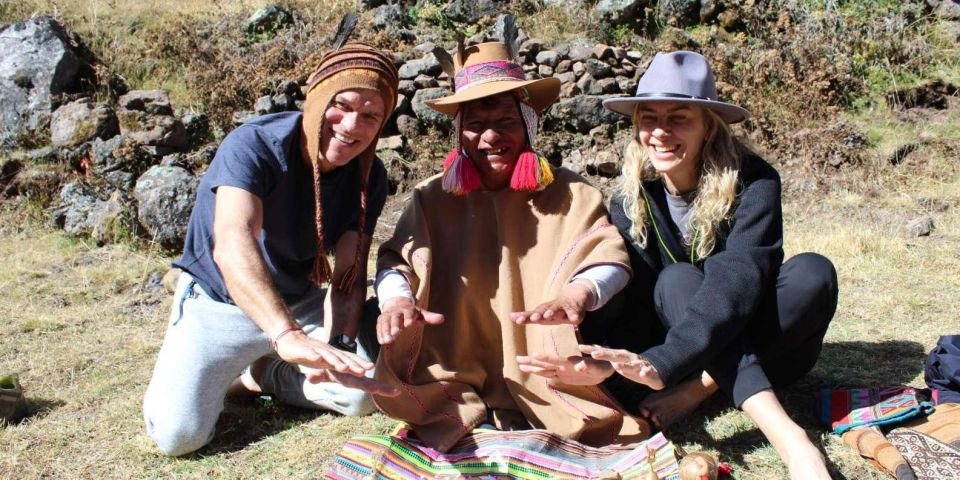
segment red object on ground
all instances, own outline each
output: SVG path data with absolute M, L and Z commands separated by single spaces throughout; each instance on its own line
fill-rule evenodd
M 718 467 L 718 478 L 730 478 L 733 471 L 732 467 L 728 464 L 721 462 Z

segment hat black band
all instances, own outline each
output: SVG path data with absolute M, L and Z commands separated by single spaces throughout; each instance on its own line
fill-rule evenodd
M 673 93 L 639 93 L 634 96 L 634 98 L 674 98 L 693 99 L 702 100 L 715 101 L 717 100 L 707 97 L 702 97 L 683 94 Z

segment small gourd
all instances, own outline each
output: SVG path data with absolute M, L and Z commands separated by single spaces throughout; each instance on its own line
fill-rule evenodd
M 716 480 L 718 475 L 718 461 L 708 454 L 703 452 L 689 452 L 681 461 L 679 465 L 680 475 L 681 480 Z

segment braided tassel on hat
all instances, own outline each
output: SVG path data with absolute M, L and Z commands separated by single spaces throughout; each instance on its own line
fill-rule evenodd
M 553 180 L 553 174 L 549 164 L 543 156 L 537 154 L 531 150 L 526 150 L 520 154 L 519 158 L 512 175 L 510 185 L 513 190 L 518 191 L 532 192 L 540 190 L 551 183 Z
M 458 145 L 447 155 L 443 164 L 444 170 L 442 181 L 442 187 L 444 191 L 460 196 L 471 192 L 481 187 L 480 175 L 472 161 L 468 157 L 462 148 Z M 460 123 L 461 115 L 459 112 L 454 119 L 455 134 L 459 144 L 460 132 Z
M 517 191 L 532 192 L 541 190 L 550 184 L 554 178 L 551 167 L 546 159 L 534 151 L 535 140 L 538 127 L 538 117 L 535 110 L 525 102 L 517 100 L 518 105 L 526 130 L 528 142 L 528 148 L 520 154 L 512 175 L 510 185 L 513 190 Z
M 472 162 L 460 148 L 454 148 L 447 156 L 444 162 L 444 172 L 442 180 L 442 187 L 444 191 L 458 195 L 464 195 L 480 187 L 481 183 L 479 174 Z

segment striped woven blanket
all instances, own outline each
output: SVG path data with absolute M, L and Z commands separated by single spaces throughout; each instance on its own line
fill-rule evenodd
M 330 479 L 447 479 L 451 478 L 516 479 L 604 479 L 637 478 L 654 468 L 661 480 L 676 480 L 680 478 L 675 446 L 661 434 L 639 443 L 596 448 L 560 438 L 544 430 L 504 431 L 477 429 L 463 438 L 449 451 L 444 453 L 428 447 L 410 435 L 408 430 L 400 429 L 393 435 L 362 435 L 350 440 L 336 456 L 326 474 Z

